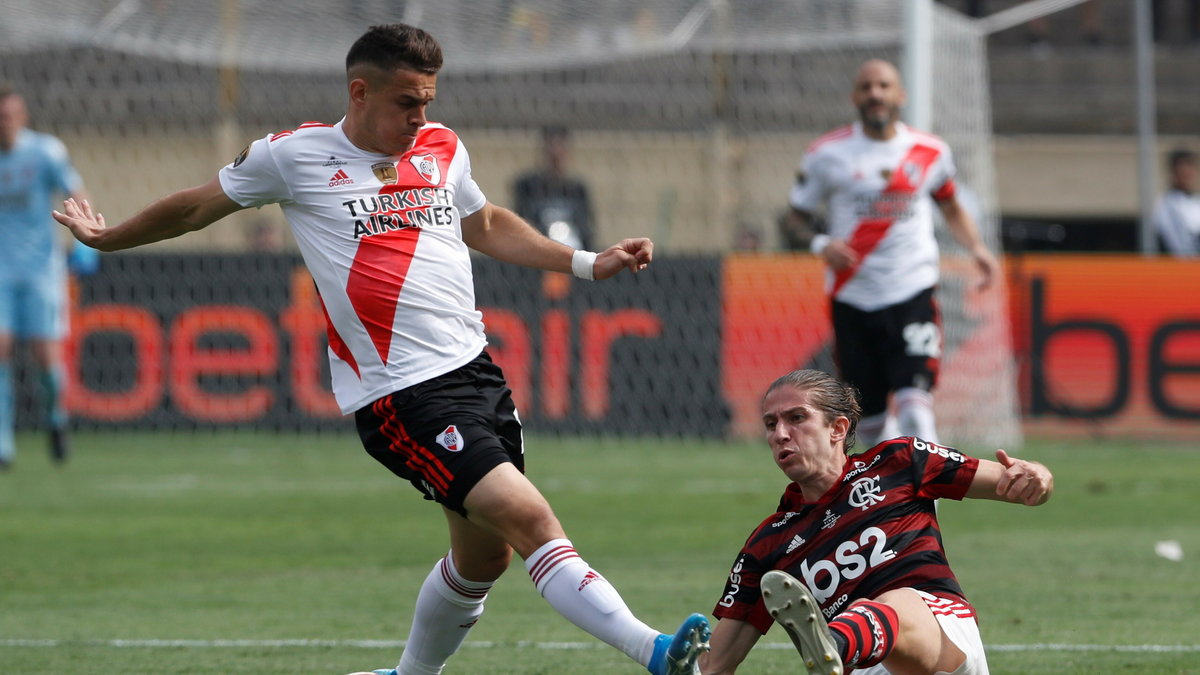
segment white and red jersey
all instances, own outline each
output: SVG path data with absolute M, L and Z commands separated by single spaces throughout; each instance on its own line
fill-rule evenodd
M 895 136 L 886 142 L 872 139 L 864 133 L 860 122 L 824 134 L 807 149 L 789 199 L 791 207 L 813 214 L 825 203 L 830 236 L 847 242 L 860 256 L 860 265 L 851 269 L 827 273 L 827 286 L 833 298 L 865 311 L 873 311 L 902 302 L 935 285 L 938 279 L 938 252 L 930 197 L 941 202 L 955 197 L 955 169 L 949 148 L 941 139 L 897 123 Z
M 257 140 L 218 174 L 223 191 L 234 201 L 246 207 L 280 203 L 320 295 L 327 319 L 333 392 L 341 410 L 347 414 L 382 396 L 461 367 L 485 348 L 482 315 L 476 308 L 469 250 L 462 239 L 461 218 L 482 209 L 486 199 L 472 177 L 467 151 L 454 131 L 433 122 L 420 129 L 412 149 L 398 157 L 368 152 L 352 144 L 339 124 L 310 123 Z

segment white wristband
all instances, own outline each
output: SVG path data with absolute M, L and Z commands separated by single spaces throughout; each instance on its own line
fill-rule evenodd
M 598 253 L 582 250 L 575 250 L 572 257 L 571 264 L 573 275 L 581 279 L 590 280 L 594 280 L 594 264 L 598 256 Z
M 825 248 L 827 247 L 831 240 L 831 235 L 821 233 L 815 235 L 810 243 L 810 249 L 813 254 L 820 255 Z

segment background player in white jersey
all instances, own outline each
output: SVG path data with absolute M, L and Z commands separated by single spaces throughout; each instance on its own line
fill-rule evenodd
M 311 123 L 255 141 L 209 183 L 162 198 L 111 230 L 89 204 L 69 200 L 55 217 L 83 241 L 105 251 L 139 246 L 196 230 L 242 208 L 279 202 L 316 284 L 328 319 L 332 387 L 343 412 L 354 412 L 364 446 L 371 455 L 441 506 L 448 523 L 451 551 L 434 566 L 418 595 L 413 624 L 399 666 L 376 673 L 438 674 L 480 616 L 488 590 L 507 568 L 515 548 L 540 593 L 557 611 L 584 630 L 619 649 L 653 673 L 693 674 L 698 653 L 707 647 L 708 622 L 701 614 L 691 615 L 674 635 L 661 634 L 635 618 L 614 588 L 578 555 L 546 500 L 525 476 L 521 426 L 503 375 L 486 354 L 481 313 L 476 310 L 468 247 L 500 260 L 591 279 L 608 279 L 626 268 L 636 272 L 652 262 L 652 241 L 629 238 L 597 254 L 574 249 L 546 238 L 512 212 L 489 203 L 472 178 L 467 150 L 452 130 L 426 120 L 442 61 L 441 47 L 428 33 L 404 24 L 373 27 L 355 42 L 347 55 L 348 111 L 337 125 Z
M 50 430 L 50 451 L 53 461 L 64 462 L 68 453 L 64 399 L 65 376 L 61 343 L 66 331 L 65 265 L 58 229 L 48 212 L 56 195 L 63 194 L 82 200 L 85 196 L 82 179 L 69 162 L 66 148 L 57 138 L 25 128 L 29 117 L 23 97 L 7 86 L 0 83 L 0 469 L 9 467 L 15 456 L 14 426 L 15 408 L 12 361 L 17 339 L 28 340 L 46 402 L 45 416 Z M 71 256 L 85 267 L 95 260 L 95 252 L 79 244 Z
M 911 435 L 937 441 L 931 390 L 936 382 L 941 346 L 941 327 L 933 294 L 938 278 L 938 254 L 930 198 L 936 203 L 953 236 L 969 251 L 982 275 L 981 289 L 990 285 L 998 273 L 998 263 L 982 241 L 973 219 L 955 198 L 954 167 L 949 148 L 939 138 L 911 129 L 898 120 L 906 98 L 897 68 L 884 60 L 865 61 L 855 76 L 851 99 L 859 113 L 860 121 L 825 134 L 811 145 L 804 157 L 789 199 L 792 208 L 783 221 L 788 240 L 808 246 L 827 263 L 837 361 L 843 378 L 862 392 L 864 413 L 859 432 L 869 444 L 898 435 Z M 825 203 L 828 233 L 815 233 L 813 215 Z
M 712 633 L 712 651 L 701 658 L 702 672 L 708 675 L 732 674 L 775 620 L 783 626 L 799 650 L 808 673 L 839 675 L 848 667 L 856 673 L 987 675 L 987 664 L 974 613 L 946 560 L 935 509 L 936 498 L 980 498 L 1030 505 L 1045 504 L 1053 490 L 1053 477 L 1045 466 L 996 451 L 998 462 L 970 457 L 949 448 L 911 437 L 888 440 L 863 453 L 850 455 L 861 410 L 853 388 L 822 371 L 799 370 L 778 378 L 769 388 L 762 402 L 763 423 L 774 461 L 790 481 L 776 510 L 753 531 L 736 559 L 714 612 L 719 620 Z

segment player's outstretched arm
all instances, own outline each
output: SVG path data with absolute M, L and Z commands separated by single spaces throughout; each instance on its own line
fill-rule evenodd
M 175 237 L 203 228 L 219 219 L 243 208 L 224 193 L 218 179 L 214 179 L 204 185 L 179 191 L 158 200 L 116 227 L 108 228 L 102 215 L 94 210 L 87 200 L 80 202 L 72 198 L 64 201 L 64 212 L 54 211 L 52 215 L 58 222 L 67 227 L 80 242 L 102 251 L 113 251 L 131 248 Z
M 958 242 L 968 250 L 980 272 L 981 278 L 977 287 L 980 291 L 988 289 L 999 276 L 999 263 L 983 241 L 976 223 L 967 210 L 955 199 L 950 199 L 939 204 L 949 230 Z
M 710 640 L 711 650 L 700 657 L 699 663 L 702 675 L 733 675 L 763 634 L 749 622 L 732 619 L 722 619 L 715 626 Z
M 1053 477 L 1049 469 L 1040 463 L 1011 457 L 1001 448 L 996 451 L 997 462 L 980 459 L 978 469 L 966 496 L 972 498 L 983 498 L 1035 506 L 1043 504 L 1049 499 L 1053 491 Z
M 653 242 L 647 238 L 630 238 L 622 240 L 599 253 L 593 267 L 593 273 L 596 280 L 606 279 L 616 275 L 623 269 L 627 268 L 634 273 L 644 269 L 652 262 L 653 254 Z
M 549 271 L 571 273 L 574 249 L 546 237 L 512 211 L 490 203 L 462 220 L 463 241 L 471 248 L 498 260 Z M 599 253 L 593 263 L 592 272 L 595 279 L 607 279 L 627 267 L 635 272 L 646 267 L 652 260 L 653 244 L 649 239 L 626 239 Z

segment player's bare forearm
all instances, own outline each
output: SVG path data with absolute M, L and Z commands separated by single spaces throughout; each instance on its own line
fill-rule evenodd
M 748 622 L 722 618 L 715 626 L 710 640 L 711 650 L 700 657 L 699 664 L 702 675 L 733 675 L 763 634 Z
M 819 233 L 813 225 L 812 216 L 806 212 L 800 211 L 791 207 L 787 212 L 783 214 L 779 222 L 782 237 L 790 250 L 809 250 L 814 237 Z
M 510 210 L 488 203 L 483 208 L 462 220 L 464 242 L 473 249 L 502 261 L 554 272 L 572 273 L 572 260 L 575 250 L 546 237 Z M 599 253 L 592 265 L 593 279 L 600 280 L 610 278 L 626 268 L 635 273 L 649 265 L 653 256 L 653 243 L 647 238 L 632 238 L 623 240 Z
M 990 286 L 999 273 L 999 263 L 983 241 L 977 225 L 972 217 L 957 200 L 952 199 L 939 204 L 948 228 L 956 240 L 971 254 L 982 277 L 979 285 L 980 291 Z
M 1052 473 L 1042 463 L 1010 457 L 1005 450 L 996 450 L 997 461 L 980 459 L 976 474 L 966 494 L 968 498 L 990 499 L 1034 506 L 1046 503 L 1053 493 L 1054 482 Z
M 544 236 L 511 210 L 487 202 L 483 208 L 462 220 L 463 238 L 465 243 L 473 249 L 501 261 L 549 271 L 570 273 L 573 249 Z
M 955 199 L 951 199 L 938 204 L 948 227 L 956 241 L 973 254 L 982 249 L 986 252 L 986 248 L 974 219 L 964 207 Z
M 129 219 L 117 226 L 108 228 L 101 214 L 93 210 L 90 202 L 68 199 L 64 204 L 64 212 L 53 212 L 54 218 L 69 229 L 78 240 L 98 250 L 111 251 L 127 249 L 179 236 L 202 228 L 242 208 L 226 196 L 215 178 L 209 183 L 177 192 L 157 200 Z

